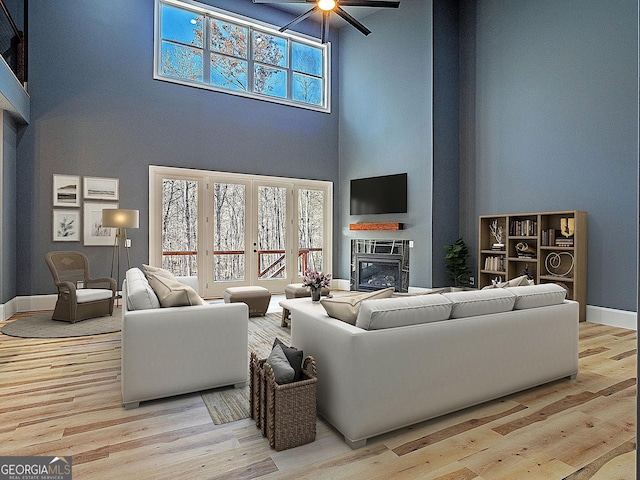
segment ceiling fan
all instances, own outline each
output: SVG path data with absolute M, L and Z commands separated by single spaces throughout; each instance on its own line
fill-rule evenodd
M 253 0 L 253 3 L 303 3 L 314 4 L 313 8 L 297 17 L 287 24 L 279 29 L 281 33 L 318 11 L 322 11 L 322 24 L 321 37 L 322 43 L 326 43 L 328 37 L 329 21 L 329 16 L 332 11 L 338 15 L 358 30 L 365 35 L 369 35 L 371 31 L 341 7 L 363 7 L 386 8 L 398 8 L 401 1 L 367 0 Z

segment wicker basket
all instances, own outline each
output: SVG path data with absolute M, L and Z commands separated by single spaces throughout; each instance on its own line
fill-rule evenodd
M 251 416 L 256 422 L 257 427 L 263 431 L 262 421 L 261 406 L 263 402 L 260 398 L 263 398 L 262 390 L 263 382 L 263 367 L 266 360 L 259 360 L 257 356 L 254 352 L 251 352 L 250 359 L 250 408 Z
M 275 376 L 271 367 L 252 352 L 251 356 L 250 395 L 250 409 L 257 426 L 268 439 L 271 447 L 278 451 L 284 450 L 306 444 L 314 441 L 316 434 L 316 390 L 317 374 L 315 360 L 311 356 L 306 357 L 303 363 L 303 380 L 287 384 L 280 385 L 275 382 Z

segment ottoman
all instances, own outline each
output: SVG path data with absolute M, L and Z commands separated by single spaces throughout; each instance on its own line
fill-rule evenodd
M 304 286 L 301 282 L 296 284 L 290 284 L 285 287 L 285 298 L 290 299 L 307 297 L 311 297 L 311 293 L 309 288 Z M 281 323 L 281 327 L 286 327 L 288 323 L 289 311 L 283 308 Z M 330 293 L 330 287 L 324 287 L 321 291 L 321 296 L 328 296 Z
M 223 295 L 224 301 L 226 303 L 246 303 L 249 308 L 249 316 L 264 316 L 267 311 L 271 297 L 271 294 L 268 289 L 260 286 L 242 286 L 240 287 L 230 287 L 226 289 Z

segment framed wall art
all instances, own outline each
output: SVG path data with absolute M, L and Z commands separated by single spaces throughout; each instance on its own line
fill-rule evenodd
M 88 177 L 84 177 L 84 190 L 83 194 L 85 200 L 119 200 L 119 179 L 115 178 Z
M 53 209 L 53 242 L 70 241 L 80 241 L 80 210 Z
M 118 209 L 118 203 L 84 202 L 84 246 L 113 246 L 115 240 L 116 228 L 102 227 L 102 209 Z
M 53 176 L 53 207 L 80 207 L 80 176 L 61 175 L 55 174 Z

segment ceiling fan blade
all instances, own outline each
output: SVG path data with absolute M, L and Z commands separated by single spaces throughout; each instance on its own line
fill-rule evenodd
M 333 11 L 365 35 L 368 35 L 372 32 L 352 16 L 338 6 L 337 6 Z
M 321 41 L 323 44 L 327 42 L 328 38 L 329 26 L 329 11 L 323 11 L 322 29 L 321 36 Z
M 309 0 L 252 0 L 254 4 L 255 3 L 304 3 L 311 3 L 307 1 Z M 316 1 L 312 2 L 315 3 L 315 2 Z
M 316 6 L 305 13 L 304 13 L 304 14 L 300 15 L 284 26 L 279 29 L 280 32 L 283 32 L 298 23 L 305 19 L 317 10 L 320 8 Z
M 339 1 L 339 5 L 344 6 L 364 7 L 387 8 L 398 8 L 400 4 L 400 1 L 389 1 L 367 0 L 343 0 Z

